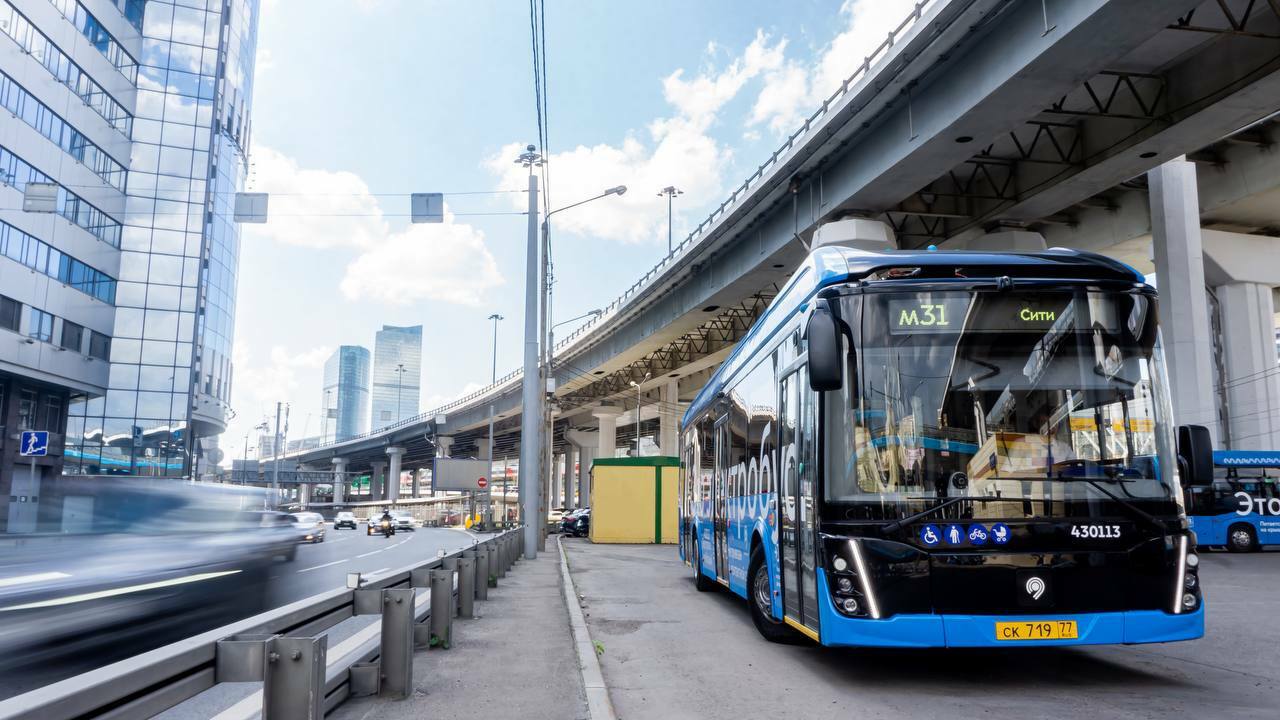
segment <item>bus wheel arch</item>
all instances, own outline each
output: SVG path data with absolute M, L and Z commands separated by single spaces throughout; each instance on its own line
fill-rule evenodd
M 1227 528 L 1227 547 L 1229 551 L 1242 553 L 1255 551 L 1258 547 L 1256 534 L 1253 527 L 1247 523 L 1236 523 Z

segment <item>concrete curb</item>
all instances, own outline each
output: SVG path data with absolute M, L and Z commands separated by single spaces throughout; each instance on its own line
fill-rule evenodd
M 567 557 L 559 536 L 557 536 L 557 545 L 559 552 L 564 595 L 586 695 L 589 717 L 593 720 L 616 720 L 616 715 L 605 684 L 595 648 L 590 636 L 567 563 Z

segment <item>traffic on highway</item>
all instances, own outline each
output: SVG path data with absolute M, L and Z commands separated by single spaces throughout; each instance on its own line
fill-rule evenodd
M 354 571 L 372 577 L 471 543 L 471 535 L 457 530 L 432 528 L 388 537 L 337 527 L 317 512 L 266 510 L 266 493 L 262 489 L 233 486 L 175 483 L 142 479 L 121 479 L 108 483 L 61 483 L 60 489 L 87 509 L 75 532 L 36 534 L 0 540 L 5 552 L 0 557 L 0 698 L 179 640 L 345 584 L 346 573 Z M 412 517 L 398 512 L 397 527 L 403 531 L 418 529 Z

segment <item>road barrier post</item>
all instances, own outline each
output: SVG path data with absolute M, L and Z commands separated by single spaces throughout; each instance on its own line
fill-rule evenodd
M 463 557 L 459 559 L 458 603 L 459 617 L 469 619 L 474 618 L 474 608 L 476 581 L 475 574 L 475 552 L 463 552 Z
M 291 637 L 277 635 L 232 636 L 217 642 L 215 653 L 215 677 L 217 682 L 244 682 L 259 681 L 263 682 L 262 715 L 263 720 L 323 720 L 324 683 L 327 654 L 327 636 Z
M 476 559 L 475 566 L 475 600 L 488 600 L 488 593 L 490 569 L 490 554 L 488 545 L 478 546 L 475 552 Z
M 429 625 L 431 634 L 430 645 L 434 648 L 448 649 L 450 645 L 453 614 L 455 603 L 453 597 L 453 579 L 454 571 L 443 569 L 431 570 L 430 579 L 430 602 L 431 612 Z
M 487 562 L 488 568 L 488 581 L 487 583 L 489 588 L 496 588 L 498 584 L 499 568 L 500 563 L 497 542 L 486 547 Z
M 412 690 L 414 635 L 415 590 L 411 588 L 383 589 L 382 595 L 380 666 L 379 696 L 399 699 L 408 698 Z
M 511 545 L 509 538 L 503 538 L 499 541 L 496 553 L 497 565 L 494 574 L 496 578 L 500 579 L 505 577 Z
M 456 573 L 459 571 L 459 557 L 455 556 L 451 556 L 443 559 L 442 564 L 442 568 Z M 459 588 L 459 596 L 453 604 L 453 616 L 456 617 L 460 614 L 461 593 Z

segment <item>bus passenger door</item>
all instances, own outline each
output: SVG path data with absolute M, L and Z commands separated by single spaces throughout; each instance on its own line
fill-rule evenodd
M 713 482 L 713 520 L 715 552 L 716 579 L 727 586 L 729 579 L 728 556 L 728 522 L 727 505 L 728 477 L 729 471 L 728 464 L 729 454 L 727 425 L 728 415 L 719 419 L 715 426 L 715 470 Z
M 780 426 L 779 451 L 783 461 L 779 496 L 781 573 L 784 620 L 815 640 L 818 636 L 818 612 L 816 591 L 815 460 L 816 396 L 808 389 L 807 368 L 803 365 L 784 377 L 779 385 Z

